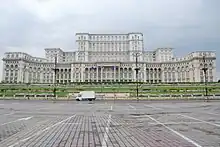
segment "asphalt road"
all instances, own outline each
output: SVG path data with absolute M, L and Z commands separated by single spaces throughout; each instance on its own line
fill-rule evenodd
M 220 102 L 208 102 L 197 101 L 179 102 L 165 101 L 158 102 L 141 101 L 138 103 L 135 101 L 99 101 L 91 102 L 59 101 L 55 103 L 51 101 L 30 101 L 0 100 L 0 146 L 3 147 L 51 147 L 111 147 L 122 147 L 126 146 L 131 147 L 214 147 L 220 147 Z

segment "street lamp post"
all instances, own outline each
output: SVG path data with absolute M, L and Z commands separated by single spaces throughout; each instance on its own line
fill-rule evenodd
M 54 69 L 53 68 L 54 72 L 54 90 L 53 88 L 54 101 L 56 98 L 56 77 L 58 69 L 57 68 L 57 56 L 55 56 Z
M 132 55 L 136 58 L 135 62 L 136 68 L 135 66 L 136 76 L 136 91 L 137 101 L 139 101 L 138 92 L 139 94 L 138 80 L 138 73 L 140 69 L 139 67 L 138 69 L 138 58 L 140 55 L 141 54 L 137 52 Z
M 203 56 L 203 68 L 202 69 L 204 73 L 205 79 L 205 95 L 207 99 L 208 102 L 208 94 L 207 81 L 207 70 L 208 70 L 205 58 L 205 56 Z

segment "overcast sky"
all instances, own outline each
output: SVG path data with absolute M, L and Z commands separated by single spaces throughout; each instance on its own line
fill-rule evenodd
M 44 48 L 53 47 L 59 47 L 66 51 L 71 51 L 75 50 L 75 33 L 79 32 L 100 33 L 117 33 L 140 32 L 144 33 L 145 50 L 152 50 L 159 47 L 172 47 L 175 49 L 174 53 L 178 56 L 183 56 L 193 51 L 202 50 L 207 50 L 216 51 L 218 56 L 220 56 L 220 0 L 0 0 L 0 57 L 3 57 L 4 52 L 9 51 L 19 51 L 26 52 L 34 56 L 44 56 Z M 218 64 L 217 71 L 220 71 L 220 64 Z M 216 63 L 220 63 L 219 58 Z M 2 62 L 0 68 L 2 70 Z

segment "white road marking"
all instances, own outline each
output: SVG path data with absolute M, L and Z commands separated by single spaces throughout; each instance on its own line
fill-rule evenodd
M 44 132 L 56 126 L 61 124 L 66 121 L 76 116 L 74 115 L 73 115 L 69 117 L 68 118 L 61 121 L 51 126 L 37 132 L 29 137 L 23 139 L 18 141 L 15 143 L 9 146 L 9 147 L 13 147 L 17 145 L 19 145 L 19 143 L 24 142 L 37 135 L 39 135 Z
M 187 124 L 185 125 L 190 124 L 188 125 L 193 124 L 202 124 L 205 122 L 166 122 L 162 124 L 167 125 L 178 125 L 181 124 L 179 125 L 183 124 Z M 147 124 L 154 125 L 158 125 L 158 123 L 149 123 Z M 219 123 L 220 123 L 220 122 L 216 122 Z
M 25 120 L 25 121 L 30 119 L 33 118 L 32 115 L 31 117 L 23 118 L 18 119 L 14 121 L 9 122 L 1 124 L 0 125 L 1 126 L 5 125 L 16 122 Z
M 162 110 L 162 108 L 160 108 L 150 105 L 146 105 L 146 104 L 143 106 L 147 107 L 154 108 L 152 109 Z
M 37 111 L 42 110 L 48 110 L 50 108 L 43 108 L 45 107 L 36 109 Z
M 178 132 L 167 126 L 163 123 L 162 123 L 148 115 L 147 117 L 148 117 L 152 120 L 161 125 L 172 132 L 179 136 L 187 141 L 191 143 L 197 147 L 202 147 L 202 146 L 192 140 Z
M 110 110 L 113 110 L 113 106 L 112 105 Z
M 109 115 L 106 128 L 105 127 L 105 132 L 102 142 L 102 147 L 107 147 L 108 135 L 109 131 L 109 127 L 111 120 L 111 114 L 109 114 Z
M 215 126 L 220 127 L 220 125 L 218 124 L 214 124 L 216 123 L 209 122 L 199 119 L 189 116 L 181 114 L 177 114 L 177 115 L 187 118 L 195 120 L 208 124 Z
M 11 113 L 1 114 L 0 115 L 7 116 L 15 114 L 13 113 L 12 111 Z
M 160 122 L 157 120 L 148 115 L 146 116 L 148 117 L 152 120 L 156 122 L 156 123 L 161 125 L 165 127 L 167 129 L 179 136 L 187 141 L 191 143 L 197 147 L 203 147 L 197 143 L 189 138 L 180 133 L 165 125 L 165 123 Z M 185 117 L 186 117 L 196 120 L 201 122 L 199 123 L 206 123 L 217 126 L 220 126 L 220 125 L 208 122 L 201 120 L 191 117 L 185 115 Z M 129 104 L 128 103 L 129 107 L 130 107 L 134 109 L 136 109 L 135 107 Z M 184 115 L 178 114 L 172 114 L 175 115 L 179 115 L 184 117 Z M 196 122 L 194 123 L 198 123 L 200 122 Z
M 220 116 L 220 114 L 213 113 L 207 112 L 203 112 L 206 114 L 215 115 L 216 116 Z
M 13 113 L 3 114 L 6 116 L 13 115 L 15 113 L 11 112 Z
M 32 116 L 30 117 L 18 119 L 21 121 L 24 120 L 28 120 L 34 117 Z
M 131 106 L 131 108 L 136 110 L 137 109 L 133 106 L 129 104 L 128 104 L 130 108 Z

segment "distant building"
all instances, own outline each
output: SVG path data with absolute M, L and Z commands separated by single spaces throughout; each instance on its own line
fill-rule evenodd
M 193 52 L 182 58 L 178 58 L 174 57 L 172 48 L 159 48 L 153 51 L 145 51 L 144 48 L 143 33 L 113 34 L 100 34 L 76 33 L 76 39 L 77 51 L 73 52 L 65 52 L 59 48 L 45 48 L 45 58 L 34 57 L 26 53 L 20 52 L 6 52 L 3 60 L 4 64 L 3 69 L 3 81 L 6 83 L 54 83 L 55 78 L 53 70 L 55 66 L 54 62 L 56 57 L 58 62 L 57 66 L 58 70 L 56 77 L 57 83 L 88 82 L 109 82 L 111 81 L 116 82 L 120 81 L 127 82 L 136 81 L 136 75 L 135 71 L 136 65 L 136 54 L 138 63 L 137 65 L 140 69 L 138 73 L 138 81 L 150 83 L 158 83 L 163 82 L 167 83 L 174 82 L 205 82 L 204 72 L 201 70 L 204 66 L 203 58 L 205 55 L 206 62 L 204 63 L 208 66 L 207 78 L 208 82 L 216 81 L 216 56 L 215 52 L 207 51 L 201 51 Z

